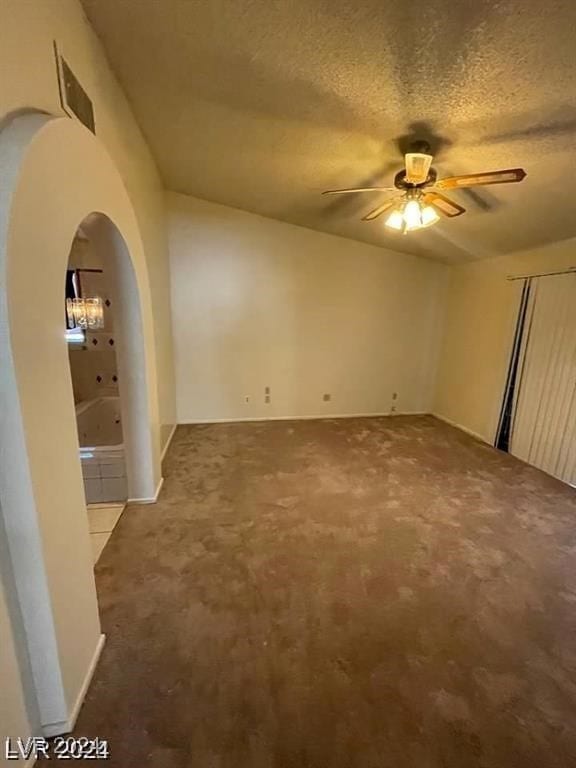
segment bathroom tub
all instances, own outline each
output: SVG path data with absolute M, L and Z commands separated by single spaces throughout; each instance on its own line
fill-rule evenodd
M 125 501 L 127 497 L 127 482 L 119 397 L 104 396 L 77 404 L 76 413 L 82 470 L 86 500 L 88 504 L 104 503 L 118 501 Z

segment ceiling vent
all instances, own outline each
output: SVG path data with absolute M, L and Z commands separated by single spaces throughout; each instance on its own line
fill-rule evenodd
M 59 53 L 55 42 L 55 50 L 60 98 L 62 107 L 69 116 L 73 115 L 93 133 L 95 133 L 95 128 L 94 111 L 92 102 L 64 58 Z

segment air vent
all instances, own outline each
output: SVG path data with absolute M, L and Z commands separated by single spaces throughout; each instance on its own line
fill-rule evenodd
M 95 125 L 93 105 L 92 102 L 64 58 L 59 54 L 55 43 L 55 49 L 59 87 L 61 103 L 62 107 L 67 114 L 76 116 L 80 122 L 84 124 L 91 132 L 95 133 Z

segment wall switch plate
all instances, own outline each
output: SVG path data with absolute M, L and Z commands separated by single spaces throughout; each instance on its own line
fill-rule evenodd
M 245 403 L 249 403 L 250 402 L 250 398 L 249 396 L 245 396 Z
M 392 399 L 393 401 L 397 400 L 398 396 L 398 393 L 396 392 L 395 391 L 392 395 Z
M 326 402 L 330 401 L 331 399 L 331 394 L 329 393 L 325 393 L 323 396 L 323 401 Z
M 268 395 L 270 394 L 270 388 L 271 387 L 267 386 L 265 388 L 265 394 Z

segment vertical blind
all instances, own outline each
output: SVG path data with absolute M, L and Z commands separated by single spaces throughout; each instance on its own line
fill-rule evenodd
M 532 278 L 520 363 L 521 369 L 515 404 L 510 452 L 514 455 L 568 483 L 576 486 L 576 273 Z

